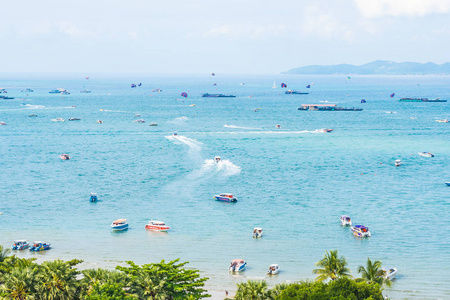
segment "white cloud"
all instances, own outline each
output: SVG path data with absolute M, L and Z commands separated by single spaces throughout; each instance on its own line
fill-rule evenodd
M 445 14 L 450 12 L 450 0 L 354 0 L 358 8 L 365 17 L 372 18 L 386 16 L 407 16 L 420 17 L 435 13 Z

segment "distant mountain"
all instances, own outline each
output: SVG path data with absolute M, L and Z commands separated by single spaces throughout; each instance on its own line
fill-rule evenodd
M 358 66 L 347 64 L 331 65 L 327 66 L 315 65 L 306 66 L 292 69 L 286 72 L 282 72 L 282 74 L 316 75 L 350 74 L 371 75 L 427 75 L 431 74 L 440 75 L 450 75 L 450 63 L 445 63 L 440 65 L 430 62 L 422 64 L 421 63 L 409 62 L 398 63 L 390 61 L 377 60 L 373 62 Z

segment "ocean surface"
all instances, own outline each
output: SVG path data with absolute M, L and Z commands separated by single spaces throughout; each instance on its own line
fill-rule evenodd
M 450 180 L 450 123 L 438 123 L 436 119 L 450 119 L 450 103 L 403 103 L 396 101 L 402 97 L 421 97 L 450 99 L 450 77 L 428 76 L 319 76 L 214 76 L 156 77 L 138 75 L 118 76 L 91 75 L 89 81 L 83 76 L 5 76 L 0 76 L 0 87 L 7 90 L 11 100 L 0 100 L 0 120 L 8 124 L 0 127 L 0 243 L 8 248 L 15 239 L 40 240 L 52 243 L 52 249 L 43 253 L 17 252 L 19 257 L 37 257 L 38 261 L 77 258 L 85 260 L 80 268 L 102 267 L 111 268 L 128 260 L 141 264 L 179 258 L 208 278 L 207 286 L 218 299 L 236 288 L 236 283 L 250 279 L 266 279 L 270 285 L 314 278 L 312 271 L 327 250 L 337 249 L 346 257 L 353 276 L 358 278 L 357 267 L 366 263 L 367 257 L 382 261 L 384 267 L 397 267 L 398 275 L 392 286 L 384 291 L 391 299 L 450 299 L 448 260 L 450 256 L 450 188 L 444 184 Z M 350 214 L 354 223 L 368 226 L 373 236 L 364 240 L 353 237 L 349 228 L 340 227 L 340 214 Z M 363 111 L 334 112 L 298 111 L 299 105 L 315 103 L 364 108 Z M 172 229 L 166 233 L 149 232 L 143 227 L 151 219 L 165 221 Z M 229 261 L 236 258 L 244 258 L 248 264 L 246 271 L 238 275 L 228 274 Z M 116 233 L 110 231 L 111 221 L 125 217 L 131 226 L 128 231 Z M 224 192 L 234 193 L 238 199 L 237 203 L 214 202 L 213 195 Z M 310 95 L 285 95 L 280 82 L 295 90 L 308 91 Z M 268 265 L 278 263 L 282 271 L 278 276 L 266 277 Z M 201 98 L 206 93 L 236 94 L 237 98 Z M 263 239 L 252 239 L 253 227 L 263 227 Z M 48 94 L 49 89 L 68 88 L 70 95 Z M 99 203 L 89 203 L 90 192 L 98 193 Z M 435 153 L 433 158 L 419 157 L 421 151 Z M 72 158 L 63 162 L 58 156 L 64 152 Z M 402 167 L 393 167 L 396 159 L 402 159 Z M 213 162 L 214 155 L 223 159 L 219 165 Z M 323 128 L 335 129 L 330 133 L 319 132 Z M 130 88 L 131 83 L 141 83 L 142 87 Z M 67 122 L 51 122 L 56 118 L 64 118 Z M 134 123 L 135 119 L 144 119 L 147 123 Z M 81 121 L 67 121 L 72 117 L 79 117 Z M 31 87 L 35 92 L 20 92 Z M 92 93 L 79 93 L 88 88 Z M 155 121 L 159 126 L 148 126 Z

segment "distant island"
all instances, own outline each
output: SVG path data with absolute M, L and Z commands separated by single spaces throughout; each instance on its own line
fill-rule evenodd
M 450 63 L 446 63 L 438 65 L 430 62 L 426 63 L 406 62 L 398 63 L 391 61 L 379 60 L 358 66 L 349 64 L 330 65 L 326 66 L 316 65 L 311 65 L 292 69 L 281 74 L 308 75 L 326 75 L 343 74 L 347 75 L 351 74 L 368 75 L 445 75 L 450 75 Z

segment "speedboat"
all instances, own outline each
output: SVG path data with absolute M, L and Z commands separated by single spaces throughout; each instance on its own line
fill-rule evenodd
M 216 162 L 214 163 L 219 163 L 221 161 L 221 157 L 219 156 L 215 156 L 214 161 Z
M 268 271 L 267 269 L 267 274 L 270 275 L 275 275 L 279 273 L 280 271 L 278 264 L 271 264 L 269 267 Z
M 395 268 L 382 268 L 383 275 L 382 276 L 386 279 L 390 280 L 394 279 L 397 273 L 397 269 Z
M 57 119 L 53 119 L 50 121 L 57 122 L 65 122 L 65 119 L 61 118 L 55 118 Z
M 149 230 L 156 231 L 164 232 L 169 230 L 171 228 L 165 224 L 165 223 L 161 221 L 152 220 L 148 222 L 148 224 L 144 227 Z
M 151 123 L 151 124 L 148 125 L 150 126 L 157 126 L 159 124 L 155 123 Z
M 179 135 L 175 132 L 174 131 L 173 136 L 177 136 Z
M 90 202 L 97 202 L 98 198 L 97 194 L 95 193 L 91 193 L 90 196 Z
M 141 114 L 135 114 L 134 117 L 141 117 Z
M 423 157 L 434 157 L 434 154 L 427 152 L 419 152 L 418 154 Z
M 97 120 L 97 123 L 102 124 L 104 122 L 101 120 Z
M 442 119 L 440 120 L 436 120 L 436 122 L 447 123 L 449 123 L 449 120 L 447 119 Z
M 91 90 L 89 90 L 85 89 L 85 90 L 80 91 L 80 93 L 91 93 Z
M 82 119 L 73 117 L 68 119 L 70 121 L 77 121 Z
M 34 90 L 29 88 L 28 88 L 21 90 L 21 92 L 34 92 Z
M 232 260 L 229 267 L 229 271 L 232 272 L 239 272 L 243 271 L 246 267 L 246 262 L 242 259 L 236 259 Z
M 26 249 L 30 247 L 30 244 L 25 240 L 15 240 L 12 246 L 11 247 L 12 250 L 22 250 Z
M 281 127 L 282 126 L 278 124 L 277 123 L 276 128 L 280 129 Z
M 128 229 L 128 226 L 127 219 L 118 219 L 114 221 L 113 221 L 111 225 L 111 229 L 114 231 L 119 231 Z
M 325 128 L 323 129 L 318 130 L 321 132 L 332 132 L 333 130 L 334 129 L 330 129 Z
M 36 114 L 30 114 L 29 117 L 38 117 L 38 115 Z
M 354 236 L 361 237 L 370 237 L 371 235 L 369 231 L 369 228 L 365 226 L 361 225 L 356 225 L 352 227 L 351 228 L 352 232 Z
M 49 250 L 51 245 L 49 243 L 39 242 L 41 241 L 37 241 L 33 243 L 34 244 L 30 246 L 29 250 L 35 252 L 47 250 Z
M 70 158 L 71 157 L 67 154 L 61 154 L 60 157 L 60 159 L 65 160 L 69 160 Z
M 398 166 L 396 167 L 401 166 L 401 161 L 402 160 L 398 159 L 396 160 L 395 161 L 395 166 Z
M 156 89 L 152 89 L 152 92 L 160 92 L 163 90 L 158 88 Z
M 8 124 L 2 121 L 0 121 L 0 125 L 6 125 Z
M 253 231 L 252 236 L 255 238 L 261 238 L 262 236 L 262 228 L 254 228 Z
M 132 122 L 139 123 L 145 123 L 145 120 L 141 119 L 139 119 Z
M 226 193 L 222 193 L 222 194 L 213 196 L 215 197 L 213 198 L 218 201 L 231 202 L 236 202 L 237 200 L 237 198 L 233 196 L 233 194 Z
M 67 92 L 67 90 L 63 88 L 59 88 L 57 89 L 48 91 L 50 92 L 48 93 L 59 94 L 60 94 L 64 92 Z
M 450 182 L 448 182 L 444 183 L 448 186 L 450 186 Z
M 340 222 L 342 226 L 351 226 L 352 224 L 351 218 L 347 215 L 344 215 L 340 216 Z

